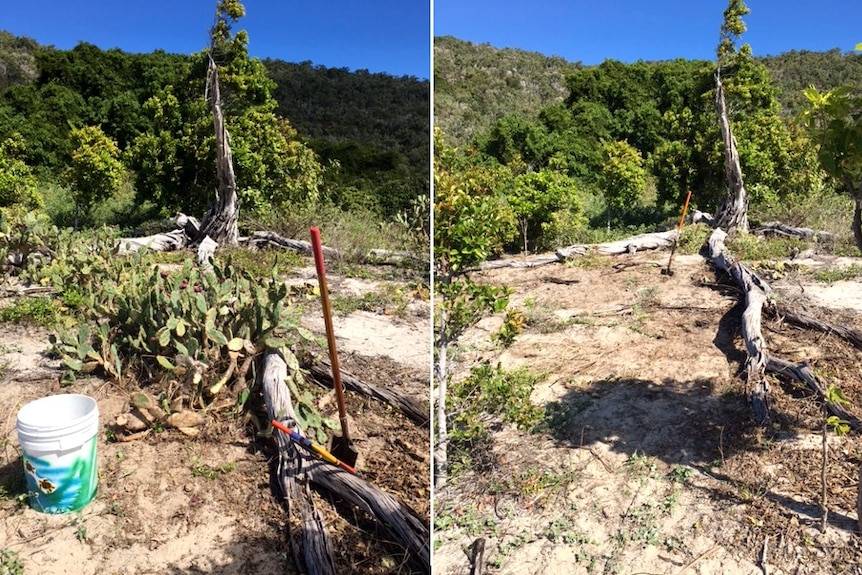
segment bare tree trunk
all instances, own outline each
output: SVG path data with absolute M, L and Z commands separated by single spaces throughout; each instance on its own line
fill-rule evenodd
M 448 444 L 448 437 L 446 411 L 446 400 L 448 376 L 448 342 L 446 332 L 448 318 L 445 311 L 441 310 L 436 313 L 440 319 L 440 340 L 437 345 L 436 376 L 438 390 L 436 414 L 436 440 L 434 446 L 433 457 L 434 485 L 436 489 L 441 489 L 446 486 L 447 478 L 448 454 L 447 450 Z
M 862 253 L 862 189 L 853 190 L 854 206 L 854 213 L 852 223 L 852 229 L 857 248 Z
M 736 230 L 747 232 L 749 228 L 747 216 L 748 204 L 748 197 L 744 185 L 740 162 L 735 140 L 730 125 L 725 102 L 723 87 L 720 77 L 720 72 L 716 72 L 715 76 L 716 86 L 716 104 L 725 152 L 725 170 L 727 182 L 727 196 L 718 211 L 716 219 L 716 226 L 730 233 Z
M 309 574 L 334 575 L 333 549 L 329 533 L 312 497 L 309 472 L 313 466 L 322 464 L 305 456 L 288 437 L 277 431 L 274 436 L 279 448 L 279 483 L 285 495 L 292 526 L 297 532 L 292 532 L 290 538 L 295 559 Z M 287 375 L 287 365 L 280 353 L 269 348 L 265 353 L 261 381 L 269 419 L 280 419 L 284 417 L 295 418 L 291 397 L 285 382 Z
M 236 246 L 238 242 L 238 232 L 237 223 L 239 212 L 239 206 L 236 190 L 236 184 L 228 133 L 226 129 L 221 106 L 217 67 L 210 55 L 208 71 L 213 113 L 213 119 L 217 150 L 217 169 L 218 183 L 217 200 L 209 209 L 204 217 L 199 234 L 195 239 L 195 245 L 208 236 L 221 245 Z

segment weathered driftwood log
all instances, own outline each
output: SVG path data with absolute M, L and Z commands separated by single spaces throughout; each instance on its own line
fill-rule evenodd
M 669 230 L 671 231 L 642 234 L 621 240 L 596 244 L 579 244 L 557 249 L 556 255 L 561 261 L 594 252 L 603 255 L 616 255 L 646 250 L 652 250 L 662 248 L 671 248 L 677 237 L 677 230 Z
M 829 324 L 811 316 L 801 312 L 797 312 L 786 307 L 786 306 L 779 305 L 768 310 L 773 316 L 787 322 L 797 326 L 816 331 L 833 334 L 852 344 L 858 349 L 862 350 L 862 332 L 854 329 L 839 325 Z
M 541 254 L 526 258 L 505 260 L 492 260 L 484 262 L 480 265 L 479 269 L 484 270 L 497 269 L 509 267 L 516 268 L 531 268 L 549 264 L 562 262 L 563 260 L 555 254 Z
M 289 239 L 270 231 L 257 231 L 247 238 L 242 238 L 241 241 L 253 249 L 259 249 L 265 247 L 274 247 L 290 249 L 306 253 L 312 253 L 311 243 L 306 241 Z M 323 245 L 323 252 L 325 256 L 338 259 L 340 256 L 338 250 Z
M 213 268 L 212 259 L 219 244 L 213 240 L 207 235 L 199 244 L 197 252 L 197 261 L 199 266 L 205 271 L 211 271 Z
M 771 221 L 759 225 L 752 233 L 761 234 L 765 236 L 774 235 L 789 237 L 796 237 L 816 241 L 830 241 L 835 239 L 834 234 L 824 231 L 816 231 L 810 228 L 800 227 L 794 227 L 775 221 Z
M 815 375 L 807 363 L 797 364 L 773 357 L 769 357 L 767 365 L 768 371 L 786 379 L 791 379 L 804 384 L 824 401 L 828 411 L 832 414 L 847 422 L 854 431 L 858 432 L 862 431 L 862 420 L 848 411 L 842 406 L 826 400 L 826 388 Z
M 371 516 L 385 533 L 406 550 L 410 565 L 419 572 L 430 573 L 430 551 L 429 528 L 411 509 L 372 484 L 333 465 L 320 461 L 284 442 L 283 436 L 279 441 L 280 455 L 283 463 L 280 467 L 280 477 L 283 481 L 289 504 L 295 501 L 289 497 L 300 495 L 297 500 L 306 501 L 302 495 L 308 488 L 308 483 L 312 482 L 351 503 Z M 284 382 L 287 376 L 287 367 L 280 353 L 270 349 L 264 355 L 263 382 L 264 396 L 269 416 L 274 418 L 295 417 L 288 389 Z M 331 547 L 324 527 L 313 507 L 305 506 L 302 512 L 302 528 L 303 556 L 309 569 L 311 561 L 320 561 L 326 566 L 331 565 Z M 289 485 L 285 483 L 298 483 L 299 485 Z
M 428 403 L 422 399 L 402 393 L 389 387 L 375 385 L 361 380 L 354 375 L 341 369 L 342 382 L 345 388 L 391 405 L 400 411 L 412 421 L 418 425 L 427 426 L 429 422 L 430 407 Z M 320 385 L 327 387 L 333 387 L 331 364 L 324 360 L 313 364 L 307 367 L 313 380 Z
M 137 238 L 121 238 L 117 243 L 117 247 L 119 255 L 126 255 L 137 251 L 144 247 L 156 251 L 173 251 L 183 249 L 189 245 L 190 239 L 182 228 L 173 231 Z
M 769 358 L 761 331 L 761 310 L 768 301 L 767 295 L 772 289 L 746 266 L 739 262 L 734 262 L 727 252 L 724 242 L 727 235 L 721 228 L 716 228 L 708 240 L 708 252 L 710 260 L 715 266 L 731 275 L 745 295 L 746 304 L 742 319 L 742 334 L 748 355 L 745 365 L 748 383 L 750 387 L 752 408 L 758 421 L 762 424 L 768 423 L 768 384 L 764 377 L 766 366 Z
M 508 267 L 519 268 L 531 268 L 549 264 L 562 262 L 591 253 L 597 253 L 603 255 L 618 255 L 626 253 L 632 254 L 638 251 L 671 248 L 677 236 L 677 230 L 642 234 L 621 240 L 596 244 L 577 244 L 560 248 L 553 254 L 542 254 L 526 258 L 503 260 L 495 260 L 484 262 L 477 269 L 486 270 Z
M 803 327 L 835 333 L 858 345 L 860 333 L 848 329 L 828 325 L 803 314 L 793 312 L 785 308 L 778 312 L 768 298 L 772 292 L 771 287 L 742 263 L 733 261 L 726 251 L 724 240 L 727 234 L 718 227 L 708 240 L 709 256 L 713 264 L 731 275 L 747 298 L 742 320 L 742 334 L 748 353 L 746 368 L 749 383 L 752 387 L 752 407 L 758 420 L 762 423 L 768 422 L 768 384 L 762 375 L 767 371 L 802 382 L 824 402 L 829 412 L 849 422 L 854 431 L 862 431 L 862 421 L 843 407 L 826 400 L 826 390 L 806 364 L 797 364 L 769 355 L 761 330 L 761 312 L 765 308 L 772 314 L 780 313 L 783 317 Z
M 291 543 L 296 561 L 302 565 L 309 574 L 332 575 L 336 573 L 333 561 L 333 551 L 328 531 L 314 504 L 310 488 L 310 469 L 319 463 L 300 451 L 294 443 L 282 433 L 276 432 L 274 436 L 279 449 L 279 482 L 287 500 L 288 511 L 293 521 L 292 527 L 299 527 L 299 534 L 291 533 Z M 287 366 L 280 352 L 269 349 L 264 354 L 261 382 L 267 411 L 269 418 L 279 420 L 286 417 L 296 420 L 289 391 L 285 383 L 287 376 Z
M 714 217 L 710 214 L 699 210 L 695 210 L 692 214 L 692 223 L 695 224 L 699 223 L 703 223 L 711 227 L 715 227 L 715 221 Z

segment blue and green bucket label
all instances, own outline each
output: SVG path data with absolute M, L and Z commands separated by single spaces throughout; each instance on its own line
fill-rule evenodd
M 90 502 L 95 495 L 97 484 L 96 437 L 93 437 L 73 454 L 42 459 L 23 454 L 23 460 L 27 490 L 30 496 L 30 505 L 36 510 L 53 514 L 70 512 L 80 509 Z

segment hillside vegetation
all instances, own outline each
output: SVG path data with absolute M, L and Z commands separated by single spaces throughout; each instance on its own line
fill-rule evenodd
M 561 245 L 669 227 L 690 189 L 694 208 L 713 212 L 725 196 L 724 152 L 715 109 L 715 62 L 699 60 L 624 63 L 611 60 L 590 67 L 516 49 L 501 49 L 445 37 L 435 39 L 435 127 L 440 130 L 440 166 L 475 195 L 482 193 L 497 197 L 504 215 L 512 224 L 499 245 L 508 250 L 549 249 Z M 843 184 L 822 170 L 810 129 L 797 117 L 808 103 L 801 90 L 811 85 L 824 92 L 839 85 L 862 89 L 862 55 L 838 52 L 792 52 L 769 58 L 753 58 L 750 47 L 740 43 L 734 62 L 721 73 L 754 220 L 781 219 L 795 225 L 826 226 L 848 239 L 850 207 L 846 197 L 835 193 Z M 823 215 L 841 213 L 839 218 Z
M 82 43 L 71 50 L 59 50 L 0 31 L 0 136 L 5 156 L 31 172 L 39 192 L 29 207 L 43 206 L 56 224 L 70 225 L 76 216 L 82 224 L 115 223 L 127 227 L 181 210 L 200 216 L 213 191 L 211 120 L 206 111 L 203 54 L 181 55 L 158 51 L 148 54 L 130 54 Z M 417 79 L 269 60 L 263 62 L 240 55 L 253 65 L 232 70 L 227 60 L 222 78 L 228 126 L 232 136 L 239 191 L 248 218 L 271 215 L 271 210 L 317 202 L 391 219 L 429 193 L 428 164 L 430 82 Z M 74 157 L 83 144 L 92 147 L 96 141 L 121 165 L 112 187 L 97 194 L 102 202 L 88 202 L 72 179 Z M 74 131 L 99 127 L 85 142 Z M 18 197 L 0 201 L 6 207 L 18 202 Z
M 569 94 L 566 83 L 566 76 L 585 67 L 579 62 L 569 62 L 562 58 L 514 48 L 499 49 L 487 44 L 478 44 L 448 36 L 434 38 L 435 122 L 453 143 L 462 144 L 503 117 L 514 114 L 533 118 L 543 109 L 553 104 L 564 101 Z M 800 91 L 812 84 L 823 91 L 841 85 L 862 86 L 862 55 L 844 52 L 836 48 L 827 52 L 791 51 L 775 56 L 757 58 L 767 69 L 774 82 L 783 112 L 791 115 L 800 111 L 805 101 Z

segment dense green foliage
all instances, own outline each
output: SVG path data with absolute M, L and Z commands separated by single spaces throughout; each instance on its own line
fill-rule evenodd
M 518 50 L 498 49 L 446 37 L 435 39 L 435 121 L 450 142 L 474 150 L 476 164 L 511 175 L 495 184 L 518 217 L 522 239 L 507 239 L 508 247 L 550 247 L 583 234 L 584 223 L 596 228 L 616 217 L 617 227 L 643 230 L 665 224 L 691 189 L 693 207 L 713 211 L 725 196 L 724 152 L 715 109 L 715 62 L 684 60 L 626 63 L 609 60 L 589 67 Z M 778 207 L 831 193 L 836 187 L 821 168 L 813 141 L 790 112 L 799 109 L 800 87 L 813 83 L 827 88 L 848 80 L 862 86 L 862 61 L 859 56 L 839 53 L 794 53 L 771 58 L 754 58 L 750 46 L 741 42 L 747 10 L 743 2 L 730 2 L 720 42 L 723 84 L 752 210 L 760 215 Z M 551 172 L 571 190 L 566 210 L 559 206 L 538 225 L 523 216 L 536 208 L 518 181 Z
M 566 99 L 569 94 L 565 77 L 584 66 L 577 62 L 570 62 L 558 57 L 509 48 L 499 49 L 487 44 L 476 44 L 448 36 L 434 38 L 434 76 L 435 80 L 434 121 L 454 144 L 463 144 L 487 129 L 496 121 L 513 114 L 527 118 L 535 118 L 543 110 Z M 783 115 L 794 116 L 807 103 L 800 91 L 810 85 L 826 90 L 843 85 L 862 87 L 862 55 L 843 52 L 836 48 L 827 52 L 792 51 L 777 55 L 754 58 L 766 67 L 772 79 Z M 691 108 L 690 74 L 678 76 L 667 84 L 669 90 L 663 100 L 672 101 L 688 98 L 687 106 Z M 677 60 L 662 63 L 669 81 L 681 67 L 696 66 L 693 61 Z M 716 13 L 717 30 L 720 15 Z
M 385 74 L 315 66 L 308 61 L 297 64 L 268 59 L 263 61 L 269 76 L 277 83 L 274 92 L 280 115 L 289 119 L 324 163 L 337 162 L 341 168 L 327 176 L 327 188 L 337 204 L 349 207 L 354 204 L 377 206 L 389 216 L 405 209 L 415 197 L 429 195 L 430 121 L 430 82 L 408 77 L 395 77 Z
M 73 135 L 97 128 L 117 149 L 124 173 L 122 186 L 111 180 L 115 198 L 121 197 L 125 206 L 116 223 L 130 226 L 143 219 L 183 211 L 200 216 L 216 190 L 215 151 L 211 114 L 206 99 L 206 52 L 186 56 L 166 53 L 130 54 L 82 43 L 71 50 L 57 50 L 2 32 L 0 40 L 0 141 L 20 141 L 14 159 L 23 163 L 38 180 L 38 187 L 60 196 L 44 199 L 51 207 L 62 204 L 58 197 L 82 199 L 82 224 L 100 221 L 85 209 L 109 190 L 104 187 L 94 196 L 93 181 L 81 189 L 72 176 L 79 175 L 83 151 Z M 245 217 L 273 213 L 272 207 L 287 210 L 299 202 L 321 200 L 346 208 L 363 207 L 376 214 L 393 217 L 429 191 L 429 84 L 416 79 L 321 68 L 248 58 L 246 32 L 229 30 L 236 22 L 226 18 L 225 38 L 213 53 L 219 68 L 227 127 L 230 132 L 239 193 Z M 70 223 L 66 212 L 53 214 L 60 223 Z M 90 162 L 96 159 L 89 144 Z
M 478 45 L 447 36 L 434 39 L 434 124 L 441 127 L 452 143 L 463 144 L 498 120 L 510 115 L 530 117 L 551 103 L 563 100 L 567 94 L 565 76 L 582 66 L 557 58 L 517 49 L 497 49 L 487 44 Z

